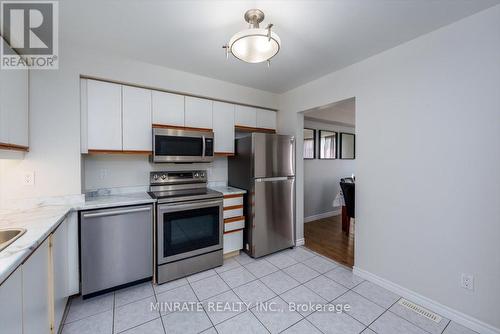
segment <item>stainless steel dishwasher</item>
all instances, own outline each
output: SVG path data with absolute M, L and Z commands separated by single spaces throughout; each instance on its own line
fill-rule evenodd
M 82 289 L 82 296 L 86 298 L 149 279 L 153 272 L 153 220 L 152 205 L 142 205 L 80 212 L 80 254 Z

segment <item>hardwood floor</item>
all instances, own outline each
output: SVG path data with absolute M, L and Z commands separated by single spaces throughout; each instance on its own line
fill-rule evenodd
M 305 223 L 304 226 L 305 246 L 310 249 L 347 266 L 352 267 L 354 263 L 354 224 L 351 219 L 350 231 L 349 236 L 342 232 L 341 214 L 339 215 Z

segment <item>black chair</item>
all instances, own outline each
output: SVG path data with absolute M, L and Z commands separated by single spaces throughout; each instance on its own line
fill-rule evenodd
M 342 230 L 349 234 L 350 222 L 350 218 L 355 218 L 355 182 L 345 182 L 341 181 L 340 184 L 342 191 L 347 212 L 343 216 L 342 226 Z
M 354 183 L 354 179 L 351 177 L 347 177 L 345 178 L 341 178 L 341 182 L 348 183 Z

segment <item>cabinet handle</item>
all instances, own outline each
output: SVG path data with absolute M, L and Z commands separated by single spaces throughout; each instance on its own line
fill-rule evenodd
M 102 212 L 94 213 L 87 213 L 83 214 L 83 218 L 91 218 L 108 216 L 125 214 L 132 213 L 151 211 L 151 207 L 145 207 L 143 208 L 130 209 L 122 210 L 118 210 Z

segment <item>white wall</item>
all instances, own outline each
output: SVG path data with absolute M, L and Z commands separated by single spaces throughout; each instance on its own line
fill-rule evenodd
M 314 219 L 315 216 L 330 212 L 337 211 L 341 208 L 332 208 L 332 203 L 340 188 L 340 178 L 355 174 L 355 160 L 346 160 L 338 159 L 332 160 L 318 159 L 318 131 L 316 131 L 316 149 L 317 155 L 316 159 L 306 160 L 303 161 L 304 167 L 304 218 Z M 304 127 L 319 130 L 328 130 L 332 131 L 354 133 L 354 128 L 338 126 L 322 122 L 311 121 L 306 119 L 304 121 Z
M 302 128 L 298 112 L 354 96 L 356 100 L 356 142 L 357 146 L 356 175 L 357 181 L 355 266 L 461 312 L 493 327 L 500 330 L 500 203 L 500 5 L 491 8 L 288 92 L 281 96 L 278 123 L 279 130 L 296 134 L 300 144 Z M 461 272 L 474 273 L 476 290 L 470 292 L 459 287 Z M 301 162 L 298 158 L 297 182 L 300 182 Z M 303 190 L 297 185 L 297 198 L 302 198 Z M 302 218 L 301 209 L 297 204 L 297 216 Z M 302 229 L 298 220 L 297 232 Z
M 274 94 L 188 73 L 136 61 L 112 57 L 106 55 L 68 48 L 64 45 L 60 45 L 60 63 L 59 70 L 36 70 L 31 72 L 30 93 L 30 151 L 22 161 L 0 161 L 0 168 L 3 172 L 0 176 L 1 205 L 9 201 L 25 198 L 33 198 L 47 196 L 55 196 L 81 193 L 80 116 L 80 103 L 79 76 L 82 74 L 165 89 L 273 108 L 277 108 L 277 96 Z M 21 186 L 21 179 L 23 171 L 35 171 L 35 185 L 30 187 Z
M 83 191 L 89 191 L 104 188 L 149 186 L 149 173 L 152 171 L 167 171 L 190 170 L 198 169 L 207 171 L 208 182 L 218 182 L 227 184 L 227 158 L 223 157 L 217 158 L 211 163 L 175 164 L 170 163 L 160 164 L 150 163 L 148 157 L 143 156 L 123 155 L 93 155 L 85 157 L 83 170 L 84 176 L 84 182 Z

